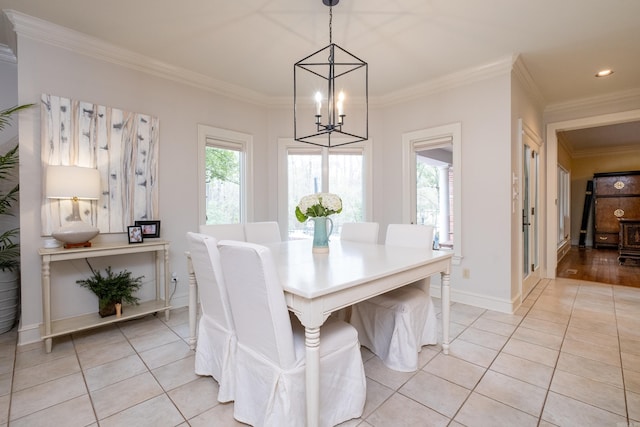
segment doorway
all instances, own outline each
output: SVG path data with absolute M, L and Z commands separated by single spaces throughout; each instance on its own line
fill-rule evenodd
M 546 130 L 547 158 L 546 181 L 547 194 L 546 201 L 546 233 L 545 237 L 546 245 L 545 253 L 546 261 L 543 273 L 544 277 L 552 279 L 556 277 L 556 268 L 558 264 L 557 238 L 558 220 L 556 201 L 558 197 L 558 179 L 557 175 L 558 159 L 558 138 L 557 133 L 561 131 L 574 130 L 622 123 L 640 120 L 640 109 L 616 113 L 606 114 L 558 122 L 547 123 Z M 572 215 L 580 215 L 580 213 L 572 212 Z

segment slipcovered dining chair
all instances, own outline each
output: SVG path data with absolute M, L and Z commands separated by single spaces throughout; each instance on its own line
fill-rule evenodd
M 236 358 L 236 392 L 234 406 L 234 417 L 239 421 L 256 426 L 302 426 L 306 424 L 305 383 L 305 332 L 299 322 L 290 319 L 283 291 L 272 255 L 268 248 L 256 244 L 221 240 L 219 244 L 224 275 L 238 338 Z M 333 426 L 347 420 L 361 416 L 366 398 L 366 380 L 356 330 L 347 323 L 335 320 L 326 322 L 320 329 L 320 426 Z
M 419 354 L 423 345 L 437 344 L 437 321 L 434 304 L 430 296 L 430 280 L 427 278 L 361 302 L 352 307 L 350 322 L 358 331 L 360 342 L 378 356 L 387 367 L 396 371 L 411 372 L 417 370 Z M 385 245 L 415 248 L 417 250 L 432 251 L 433 239 L 433 225 L 390 224 L 387 229 Z
M 244 225 L 246 241 L 259 244 L 265 244 L 279 242 L 282 240 L 278 223 L 275 221 L 267 221 L 263 222 L 251 222 Z
M 200 233 L 212 236 L 219 240 L 229 240 L 246 241 L 244 226 L 244 224 L 238 223 L 233 223 L 231 224 L 200 224 L 199 229 Z
M 223 402 L 234 400 L 235 370 L 236 334 L 224 280 L 216 238 L 204 234 L 188 232 L 187 237 L 191 260 L 199 289 L 202 310 L 202 314 L 199 321 L 198 336 L 195 358 L 195 373 L 199 375 L 211 376 L 219 383 L 218 401 Z
M 341 240 L 375 244 L 378 242 L 379 224 L 376 222 L 352 222 L 350 223 L 344 223 L 341 229 L 340 238 Z

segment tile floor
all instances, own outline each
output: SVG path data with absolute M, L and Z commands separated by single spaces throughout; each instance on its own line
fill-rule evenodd
M 444 356 L 438 346 L 425 347 L 421 354 L 423 368 L 413 373 L 400 373 L 386 369 L 375 356 L 363 348 L 368 384 L 366 405 L 361 419 L 348 421 L 342 426 L 612 426 L 640 426 L 640 289 L 563 279 L 541 281 L 517 313 L 510 315 L 459 304 L 452 304 L 452 342 L 450 355 Z M 220 404 L 216 402 L 217 384 L 210 378 L 193 374 L 194 353 L 188 349 L 185 338 L 188 334 L 187 310 L 174 311 L 169 322 L 152 316 L 55 340 L 52 353 L 45 354 L 42 343 L 16 347 L 16 331 L 0 334 L 0 426 L 230 426 L 241 425 L 233 420 L 233 404 Z

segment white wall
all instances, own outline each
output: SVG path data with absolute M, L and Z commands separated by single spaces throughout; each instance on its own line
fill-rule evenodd
M 17 89 L 17 67 L 15 62 L 12 62 L 7 58 L 0 57 L 0 111 L 17 105 L 18 96 Z M 2 146 L 9 141 L 16 137 L 18 133 L 17 116 L 14 115 L 10 126 L 6 127 L 0 134 L 0 146 Z
M 401 135 L 406 132 L 457 122 L 462 122 L 462 164 L 453 166 L 462 168 L 462 258 L 460 266 L 454 266 L 451 277 L 452 299 L 504 310 L 511 301 L 510 280 L 510 267 L 512 256 L 508 237 L 510 233 L 510 169 L 511 165 L 510 142 L 510 77 L 507 71 L 504 75 L 433 94 L 424 99 L 400 105 L 390 106 L 375 112 L 370 123 L 375 139 L 376 153 L 374 173 L 377 179 L 374 205 L 378 220 L 384 229 L 388 223 L 402 222 L 402 204 L 408 202 L 402 200 L 402 192 L 397 190 L 402 187 L 401 164 Z M 469 279 L 462 279 L 462 269 L 469 269 Z
M 194 87 L 167 80 L 42 43 L 18 35 L 19 102 L 24 103 L 38 103 L 42 92 L 158 116 L 160 125 L 159 180 L 159 207 L 162 238 L 171 241 L 170 262 L 172 271 L 177 272 L 179 280 L 172 304 L 178 306 L 187 304 L 188 283 L 184 253 L 186 249 L 185 232 L 198 229 L 197 197 L 197 123 L 205 124 L 254 135 L 254 181 L 255 206 L 266 206 L 268 202 L 268 171 L 266 135 L 267 115 L 263 108 L 221 97 Z M 36 251 L 42 247 L 40 217 L 42 172 L 39 108 L 34 108 L 20 120 L 21 191 L 22 303 L 21 342 L 39 339 L 38 326 L 42 319 L 40 259 Z M 76 278 L 88 275 L 88 268 L 84 262 L 76 262 L 52 272 L 52 288 L 54 292 L 54 316 L 64 317 L 95 311 L 94 297 L 74 283 Z M 145 269 L 142 261 L 135 259 L 131 267 L 124 265 L 138 275 L 144 273 L 148 282 L 154 275 Z M 95 267 L 103 267 L 120 260 L 105 260 L 92 262 Z M 99 237 L 125 241 L 126 237 L 122 234 Z

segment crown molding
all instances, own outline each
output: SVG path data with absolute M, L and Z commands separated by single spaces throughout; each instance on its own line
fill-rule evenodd
M 13 52 L 8 46 L 1 44 L 0 45 L 0 62 L 5 62 L 7 63 L 16 64 L 16 57 Z
M 207 76 L 179 67 L 174 66 L 111 44 L 97 38 L 12 10 L 3 10 L 12 24 L 16 33 L 23 37 L 118 65 L 191 86 L 227 97 L 254 104 L 263 105 L 268 103 L 267 97 L 251 90 L 217 80 Z
M 575 157 L 573 148 L 566 140 L 563 133 L 559 132 L 555 134 L 557 135 L 558 146 L 563 148 L 569 155 L 571 158 Z
M 576 158 L 599 157 L 616 155 L 617 156 L 625 155 L 629 155 L 636 156 L 638 153 L 638 145 L 625 145 L 627 146 L 605 147 L 600 147 L 587 149 L 575 150 L 571 150 L 571 157 L 575 159 Z
M 537 84 L 536 84 L 524 62 L 521 56 L 517 55 L 513 63 L 513 74 L 522 84 L 528 95 L 542 108 L 545 104 L 545 99 Z
M 459 71 L 425 82 L 425 83 L 401 90 L 375 99 L 373 103 L 378 106 L 389 106 L 422 98 L 426 96 L 495 77 L 504 75 L 511 72 L 514 60 L 514 56 L 508 56 L 489 63 Z
M 635 102 L 640 103 L 640 88 L 598 96 L 578 99 L 561 103 L 551 104 L 546 107 L 544 111 L 545 115 L 551 114 L 580 112 L 585 110 L 594 108 L 613 107 L 626 102 Z

